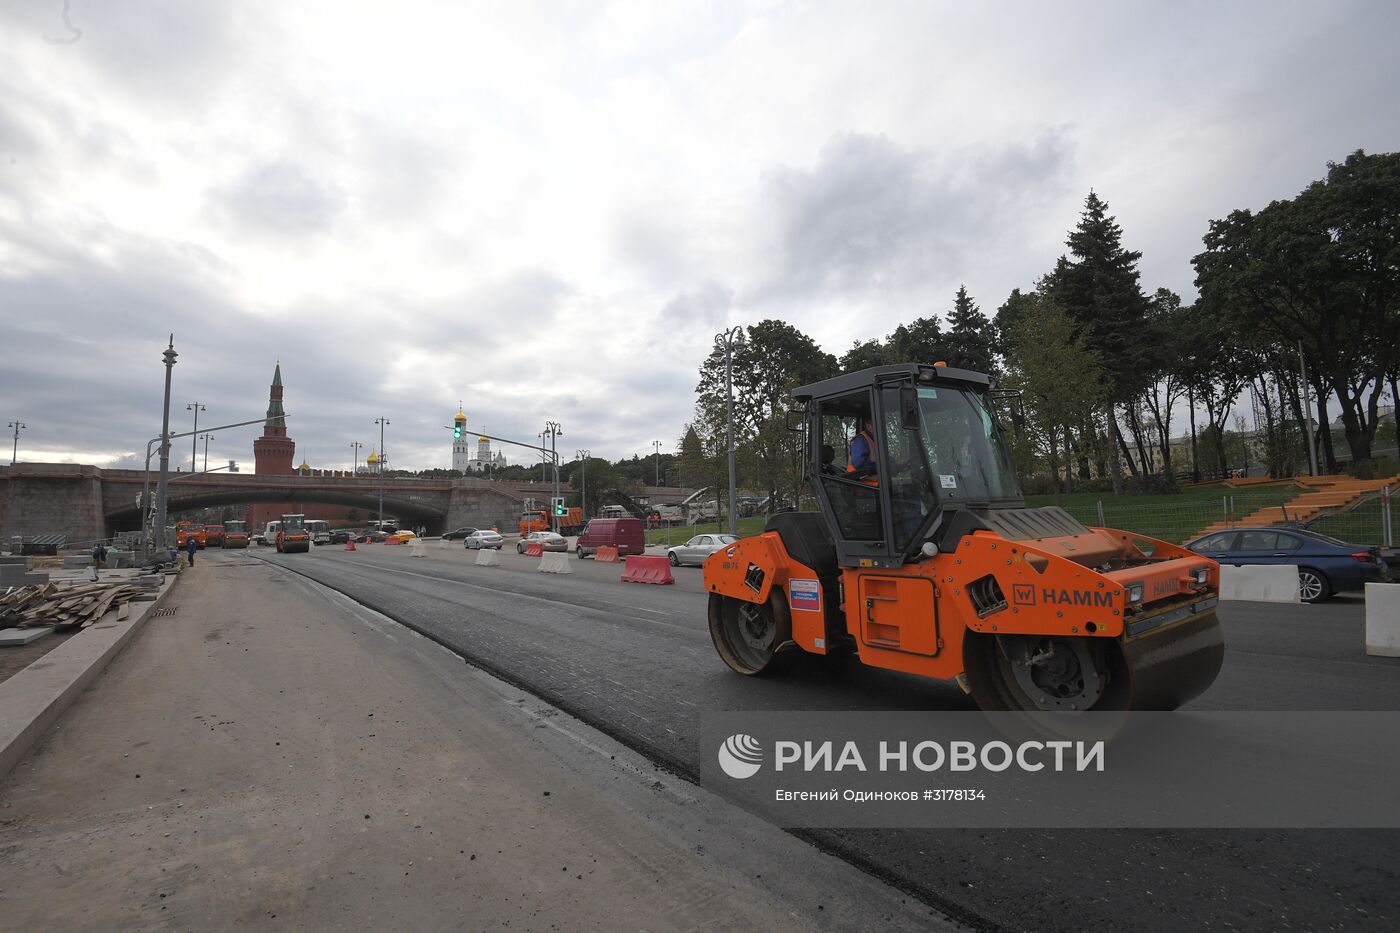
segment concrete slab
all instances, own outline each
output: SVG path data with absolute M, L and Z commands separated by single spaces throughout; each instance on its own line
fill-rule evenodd
M 52 628 L 48 626 L 36 627 L 21 629 L 12 628 L 0 630 L 0 647 L 21 646 L 29 644 L 53 632 Z
M 62 566 L 65 568 L 80 568 L 89 566 L 92 562 L 92 555 L 82 554 L 80 555 L 67 555 L 62 558 Z
M 14 555 L 0 555 L 0 566 L 13 565 L 22 565 L 26 571 L 32 569 L 33 562 L 33 558 L 28 556 Z

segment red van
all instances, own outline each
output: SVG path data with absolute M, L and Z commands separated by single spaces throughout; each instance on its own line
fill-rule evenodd
M 616 547 L 620 556 L 644 553 L 645 545 L 643 524 L 638 518 L 595 518 L 590 521 L 576 540 L 576 554 L 580 559 L 594 554 L 599 547 L 607 546 Z

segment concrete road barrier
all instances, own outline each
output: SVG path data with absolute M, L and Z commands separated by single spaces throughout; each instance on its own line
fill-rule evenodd
M 420 538 L 416 537 L 410 540 L 410 557 L 419 558 L 426 557 L 425 550 L 425 542 Z
M 1366 623 L 1365 628 L 1365 650 L 1368 655 L 1387 657 L 1400 657 L 1400 584 L 1392 584 L 1367 582 L 1365 586 Z
M 566 574 L 572 573 L 568 555 L 560 552 L 542 552 L 538 571 L 547 573 Z
M 481 548 L 478 552 L 475 564 L 478 566 L 500 566 L 499 552 L 495 549 Z
M 621 582 L 656 584 L 671 584 L 675 582 L 671 573 L 669 561 L 666 557 L 630 555 L 626 559 L 625 566 L 620 578 Z
M 1286 603 L 1300 603 L 1298 572 L 1296 565 L 1251 565 L 1239 566 L 1221 565 L 1220 599 L 1225 600 L 1241 600 Z
M 526 543 L 524 555 L 531 557 L 541 557 L 543 554 L 543 543 L 537 542 Z
M 595 551 L 594 558 L 596 562 L 619 562 L 619 556 L 617 547 L 613 546 L 601 546 Z

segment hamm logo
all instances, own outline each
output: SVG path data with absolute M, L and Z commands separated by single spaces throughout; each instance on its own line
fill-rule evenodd
M 721 769 L 731 778 L 742 780 L 753 776 L 761 767 L 763 755 L 761 744 L 751 736 L 744 734 L 734 734 L 724 741 L 718 752 L 718 759 Z
M 1041 596 L 1044 603 L 1064 605 L 1096 607 L 1113 607 L 1113 593 L 1109 591 L 1075 590 L 1043 588 Z

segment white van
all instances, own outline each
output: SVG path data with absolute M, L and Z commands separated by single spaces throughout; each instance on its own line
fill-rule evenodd
M 281 526 L 280 520 L 269 521 L 260 534 L 256 534 L 253 539 L 261 546 L 267 546 L 275 544 L 277 534 Z

